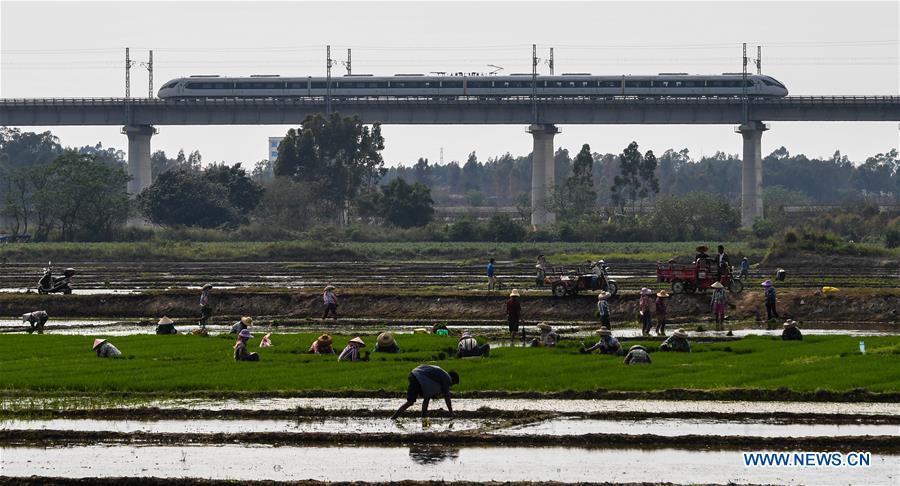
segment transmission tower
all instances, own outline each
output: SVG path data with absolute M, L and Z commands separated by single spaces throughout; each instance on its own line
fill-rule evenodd
M 326 84 L 326 115 L 331 115 L 331 77 L 332 59 L 330 53 L 330 45 L 327 45 L 326 50 L 326 65 L 327 69 Z
M 757 58 L 755 62 L 756 63 L 757 73 L 759 75 L 761 75 L 761 46 L 757 45 Z
M 125 49 L 125 99 L 130 98 L 130 68 L 134 65 L 134 61 L 131 61 L 130 56 L 130 50 L 127 46 Z
M 554 50 L 551 46 L 551 48 L 549 48 L 549 60 L 548 58 L 549 73 L 551 76 L 554 75 Z
M 153 52 L 151 49 L 149 52 L 149 60 L 145 63 L 141 63 L 141 66 L 145 67 L 148 71 L 149 77 L 149 92 L 148 97 L 153 99 Z

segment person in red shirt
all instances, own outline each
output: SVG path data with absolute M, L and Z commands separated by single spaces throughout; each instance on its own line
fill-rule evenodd
M 506 313 L 508 321 L 508 325 L 512 341 L 514 341 L 519 328 L 521 315 L 521 305 L 518 299 L 520 295 L 517 289 L 513 289 L 510 294 L 509 298 L 506 302 Z

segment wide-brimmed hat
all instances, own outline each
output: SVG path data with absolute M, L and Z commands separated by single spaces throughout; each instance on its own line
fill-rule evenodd
M 674 337 L 685 338 L 689 337 L 688 336 L 686 332 L 682 329 L 677 329 L 673 334 Z
M 611 295 L 612 294 L 606 291 L 600 291 L 597 296 L 598 300 L 604 300 L 608 299 Z
M 784 328 L 797 327 L 797 322 L 793 320 L 789 319 L 783 325 Z
M 640 345 L 634 345 L 629 348 L 629 351 L 632 351 L 638 349 L 645 351 L 646 351 L 646 348 L 644 346 Z
M 771 287 L 773 284 L 771 280 L 767 280 L 763 282 L 762 281 L 761 286 L 766 287 Z
M 716 289 L 723 289 L 724 287 L 724 286 L 720 281 L 716 281 L 709 287 Z
M 249 329 L 242 329 L 239 333 L 239 337 L 250 339 L 248 338 L 252 338 L 252 335 Z
M 602 259 L 601 259 L 596 262 L 599 264 L 605 264 L 605 261 Z
M 363 340 L 359 337 L 355 337 L 348 342 L 350 343 L 355 343 L 360 345 L 361 346 L 365 346 L 365 344 Z
M 242 316 L 240 319 L 240 320 L 243 324 L 247 326 L 251 326 L 252 324 L 252 318 L 249 316 Z
M 748 260 L 748 256 L 747 258 L 746 256 L 741 259 L 743 260 Z
M 703 245 L 696 247 L 696 251 L 701 252 L 705 252 L 709 250 L 709 249 L 707 246 Z
M 323 334 L 317 338 L 317 342 L 318 342 L 325 345 L 330 345 L 332 342 L 332 337 L 327 334 Z
M 611 336 L 611 332 L 609 328 L 605 327 L 601 327 L 599 331 L 598 332 L 599 335 L 604 336 Z
M 656 297 L 666 298 L 670 296 L 666 290 L 664 289 L 662 290 L 656 294 L 658 296 Z
M 207 283 L 202 286 L 202 289 L 204 289 L 204 290 L 213 288 L 212 284 L 208 283 Z
M 377 343 L 379 347 L 387 347 L 393 345 L 395 342 L 394 338 L 390 332 L 384 332 L 379 334 L 377 338 Z
M 520 295 L 518 290 L 513 288 L 509 295 L 511 297 L 519 297 Z
M 335 287 L 332 285 L 327 285 L 324 290 L 327 291 L 331 290 L 335 290 Z
M 640 290 L 640 294 L 643 295 L 649 295 L 653 294 L 652 290 L 648 288 L 643 288 Z
M 94 342 L 92 349 L 95 350 L 96 350 L 97 347 L 103 344 L 103 343 L 107 341 L 106 339 L 95 339 Z
M 542 323 L 538 323 L 536 327 L 541 330 L 544 331 L 548 331 L 552 329 L 552 326 L 544 322 L 540 322 Z
M 174 324 L 174 321 L 167 317 L 168 316 L 164 316 L 158 321 L 158 325 L 165 325 Z

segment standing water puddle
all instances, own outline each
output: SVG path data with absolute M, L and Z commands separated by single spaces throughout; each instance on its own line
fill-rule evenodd
M 444 419 L 395 421 L 385 418 L 324 418 L 312 420 L 221 420 L 217 419 L 144 421 L 134 420 L 51 419 L 47 420 L 8 420 L 0 421 L 0 430 L 32 430 L 99 431 L 125 433 L 141 432 L 146 433 L 174 433 L 197 434 L 236 433 L 246 432 L 261 433 L 329 433 L 403 433 L 442 432 L 472 430 L 488 424 L 486 420 L 448 420 Z
M 184 477 L 237 480 L 399 481 L 403 480 L 482 481 L 545 481 L 574 482 L 593 481 L 654 483 L 662 480 L 678 484 L 710 483 L 717 484 L 801 484 L 838 485 L 864 481 L 868 484 L 897 484 L 899 454 L 872 454 L 870 466 L 865 468 L 805 467 L 748 468 L 743 465 L 741 451 L 716 451 L 673 449 L 591 449 L 565 448 L 475 447 L 454 448 L 450 447 L 274 447 L 247 445 L 148 447 L 91 445 L 59 448 L 0 448 L 4 476 L 14 477 L 35 476 L 56 477 Z
M 592 434 L 626 434 L 631 435 L 648 434 L 664 436 L 703 435 L 761 437 L 822 437 L 870 435 L 875 436 L 900 436 L 900 425 L 892 424 L 812 424 L 782 423 L 771 421 L 745 421 L 686 419 L 607 420 L 583 419 L 575 417 L 564 417 L 549 420 L 538 423 L 512 427 L 493 432 L 497 434 L 530 436 L 541 435 L 564 436 Z

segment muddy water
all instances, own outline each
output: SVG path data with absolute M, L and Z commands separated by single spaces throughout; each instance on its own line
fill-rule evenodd
M 593 413 L 603 413 L 613 410 L 622 413 L 712 413 L 721 414 L 738 413 L 763 414 L 884 415 L 900 416 L 900 403 L 792 402 L 769 401 L 765 402 L 734 401 L 646 400 L 640 399 L 618 400 L 595 400 L 573 399 L 569 400 L 500 398 L 494 399 L 467 399 L 459 398 L 454 400 L 454 410 L 473 411 L 483 408 L 512 412 L 531 411 L 574 414 Z M 158 400 L 134 403 L 130 402 L 110 403 L 108 399 L 97 400 L 88 396 L 63 398 L 6 398 L 0 402 L 0 410 L 39 409 L 56 409 L 65 410 L 103 408 L 138 408 L 155 407 L 174 411 L 202 409 L 220 411 L 292 411 L 297 409 L 348 410 L 367 410 L 393 412 L 401 403 L 403 399 L 361 398 L 262 398 L 241 400 L 229 399 L 216 400 L 186 399 Z
M 383 418 L 324 418 L 313 420 L 207 420 L 167 420 L 149 421 L 127 420 L 56 419 L 46 420 L 0 420 L 0 430 L 46 430 L 123 432 L 211 434 L 220 433 L 261 432 L 316 433 L 338 432 L 343 433 L 350 431 L 363 434 L 368 433 L 398 433 L 403 434 L 429 432 L 443 432 L 473 430 L 489 424 L 487 420 L 453 419 L 406 420 L 398 421 Z
M 864 424 L 808 424 L 782 423 L 770 421 L 740 421 L 688 419 L 606 420 L 583 419 L 576 417 L 563 417 L 532 424 L 524 425 L 498 430 L 493 433 L 507 435 L 551 435 L 555 436 L 612 433 L 635 435 L 640 434 L 649 434 L 667 436 L 704 435 L 762 437 L 822 437 L 870 435 L 875 436 L 900 436 L 900 425 Z
M 678 449 L 615 449 L 464 447 L 459 449 L 416 446 L 410 448 L 388 447 L 274 447 L 246 445 L 149 447 L 95 445 L 63 448 L 0 448 L 4 475 L 14 477 L 30 476 L 89 477 L 188 477 L 239 480 L 262 480 L 396 481 L 405 480 L 481 481 L 544 481 L 577 482 L 585 481 L 642 482 L 667 481 L 678 484 L 710 483 L 715 484 L 803 484 L 834 485 L 864 481 L 869 484 L 897 484 L 899 455 L 874 454 L 868 468 L 745 468 L 739 451 L 702 451 Z

